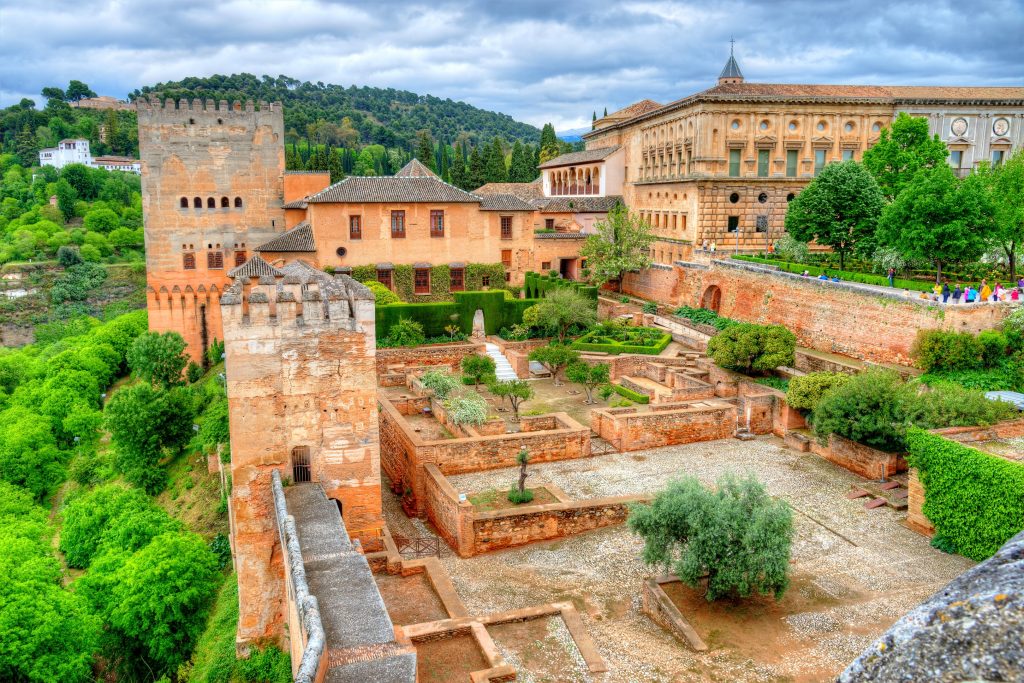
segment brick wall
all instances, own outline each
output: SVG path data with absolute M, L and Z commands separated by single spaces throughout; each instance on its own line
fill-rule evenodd
M 934 433 L 948 439 L 966 444 L 978 442 L 1021 437 L 1024 436 L 1024 419 L 1003 422 L 988 426 L 960 427 L 952 427 L 943 429 L 933 430 Z
M 856 474 L 869 479 L 880 479 L 883 475 L 887 477 L 907 470 L 906 458 L 901 454 L 891 453 L 872 448 L 832 433 L 828 445 L 822 445 L 815 440 L 810 440 L 810 451 Z
M 600 436 L 616 446 L 620 451 L 632 451 L 665 446 L 728 438 L 736 434 L 737 410 L 735 406 L 721 401 L 709 402 L 710 407 L 695 407 L 685 404 L 675 409 L 666 404 L 649 412 L 638 412 L 632 409 L 610 409 L 592 411 L 592 427 Z
M 908 475 L 907 524 L 911 529 L 931 538 L 935 532 L 935 528 L 924 514 L 922 509 L 925 499 L 924 487 L 920 480 L 916 469 L 911 468 Z
M 471 555 L 471 539 L 467 533 L 472 523 L 472 504 L 468 502 L 460 503 L 458 493 L 434 464 L 428 463 L 424 468 L 424 491 L 427 517 L 435 527 L 442 538 L 461 555 L 468 551 Z
M 475 343 L 464 343 L 462 344 L 448 344 L 411 348 L 400 348 L 378 349 L 376 353 L 377 372 L 378 376 L 382 375 L 401 374 L 414 370 L 421 370 L 425 367 L 448 366 L 455 372 L 460 372 L 460 364 L 463 357 L 483 351 L 483 346 Z

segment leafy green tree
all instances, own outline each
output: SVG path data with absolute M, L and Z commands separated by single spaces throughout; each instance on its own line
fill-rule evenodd
M 525 309 L 523 315 L 523 323 L 529 326 L 540 328 L 556 335 L 560 343 L 564 343 L 572 327 L 586 329 L 598 322 L 595 301 L 568 287 L 557 287 L 547 291 L 543 299 L 538 303 Z
M 85 215 L 83 222 L 85 228 L 89 231 L 94 231 L 100 233 L 108 233 L 120 227 L 120 218 L 117 213 L 108 208 L 102 208 L 100 209 L 91 211 Z
M 546 123 L 542 129 L 540 141 L 540 154 L 539 163 L 544 163 L 560 155 L 561 150 L 556 133 L 552 124 Z
M 911 404 L 908 387 L 901 381 L 897 372 L 884 370 L 871 370 L 853 377 L 842 386 L 825 394 L 815 407 L 812 421 L 816 435 L 823 440 L 833 433 L 863 444 L 886 451 L 898 452 L 903 449 L 905 430 L 914 418 L 906 412 Z
M 60 548 L 69 567 L 85 569 L 106 544 L 132 552 L 139 549 L 160 533 L 180 527 L 157 522 L 157 533 L 139 534 L 137 523 L 133 522 L 131 530 L 126 528 L 126 521 L 152 511 L 159 512 L 167 522 L 174 522 L 167 514 L 155 506 L 152 499 L 142 490 L 113 483 L 97 487 L 69 501 L 62 512 L 63 518 L 60 540 Z
M 707 353 L 719 366 L 748 374 L 755 372 L 766 372 L 781 366 L 793 366 L 794 359 L 796 336 L 782 325 L 760 325 L 749 323 L 740 323 L 727 327 L 710 339 L 708 346 Z
M 504 400 L 508 400 L 513 412 L 512 422 L 519 422 L 519 410 L 522 403 L 527 400 L 531 399 L 534 395 L 533 387 L 525 380 L 520 379 L 506 380 L 496 380 L 489 383 L 488 387 L 492 394 Z
M 44 87 L 41 92 L 42 96 L 47 99 L 54 99 L 63 101 L 67 98 L 64 90 L 58 87 Z
M 517 183 L 528 183 L 532 181 L 536 178 L 536 171 L 525 147 L 517 140 L 513 144 L 511 155 L 509 174 L 509 181 Z
M 937 135 L 929 136 L 927 118 L 917 117 L 901 112 L 891 126 L 884 128 L 877 143 L 863 153 L 863 163 L 876 179 L 885 199 L 891 202 L 906 187 L 910 185 L 919 171 L 944 165 L 949 151 Z
M 487 381 L 495 375 L 496 365 L 494 359 L 489 356 L 480 354 L 471 354 L 463 357 L 461 363 L 461 368 L 464 374 L 472 380 L 474 386 L 479 390 L 479 384 Z
M 844 385 L 850 379 L 850 375 L 844 373 L 830 372 L 815 372 L 791 378 L 786 393 L 786 401 L 790 407 L 798 410 L 813 411 L 824 395 L 831 391 Z
M 75 216 L 75 204 L 78 200 L 78 196 L 74 189 L 68 181 L 63 178 L 56 182 L 55 190 L 55 194 L 57 198 L 57 205 L 59 210 L 65 221 L 69 220 Z
M 61 246 L 57 251 L 57 261 L 62 267 L 67 268 L 82 263 L 82 260 L 79 251 L 76 247 L 68 246 Z
M 435 160 L 434 142 L 428 130 L 421 130 L 417 137 L 417 143 L 416 158 L 432 171 L 437 171 Z
M 182 373 L 189 361 L 186 351 L 186 344 L 181 335 L 175 332 L 159 333 L 151 332 L 136 338 L 126 355 L 127 362 L 133 374 L 155 386 L 168 388 L 182 384 Z
M 14 406 L 0 413 L 0 479 L 23 488 L 40 501 L 59 486 L 66 476 L 66 457 L 57 447 L 55 438 L 51 430 L 50 419 L 21 406 Z
M 587 237 L 579 256 L 586 261 L 593 280 L 600 286 L 609 281 L 616 281 L 620 292 L 622 279 L 625 273 L 644 269 L 651 266 L 650 247 L 654 240 L 650 225 L 637 214 L 630 213 L 624 205 L 617 205 L 609 211 L 605 220 L 597 222 L 595 226 L 598 233 Z
M 432 390 L 434 394 L 440 401 L 446 398 L 460 386 L 459 380 L 449 372 L 438 370 L 431 370 L 422 374 L 419 378 L 420 382 L 427 388 Z
M 528 356 L 529 360 L 541 363 L 551 374 L 555 386 L 560 386 L 559 374 L 562 369 L 579 360 L 579 353 L 565 345 L 559 344 L 550 344 L 532 349 Z
M 567 379 L 582 386 L 586 394 L 586 404 L 592 404 L 596 403 L 593 397 L 594 388 L 609 383 L 609 366 L 605 363 L 589 364 L 581 361 L 577 361 L 569 364 L 565 372 Z
M 696 588 L 706 579 L 706 599 L 710 601 L 729 596 L 744 598 L 754 594 L 771 595 L 780 600 L 789 585 L 788 570 L 793 534 L 792 510 L 784 500 L 772 498 L 752 475 L 741 478 L 728 473 L 717 480 L 714 491 L 707 489 L 693 476 L 674 481 L 649 504 L 638 504 L 631 510 L 628 520 L 629 527 L 644 539 L 643 562 L 650 566 L 671 570 L 685 583 Z
M 884 203 L 882 193 L 873 177 L 862 164 L 854 161 L 828 164 L 811 183 L 789 203 L 785 221 L 786 230 L 795 239 L 805 243 L 814 240 L 819 244 L 831 247 L 840 256 L 840 268 L 845 269 L 845 258 L 855 251 L 870 251 Z
M 370 176 L 377 175 L 375 166 L 375 162 L 372 154 L 369 150 L 364 148 L 360 153 L 354 167 L 353 175 L 362 176 Z
M 124 475 L 126 480 L 152 494 L 158 493 L 166 484 L 166 473 L 159 466 L 166 453 L 176 454 L 192 437 L 193 404 L 187 388 L 179 387 L 169 390 L 158 390 L 147 384 L 137 384 L 117 391 L 107 404 L 105 411 L 106 423 L 117 451 L 115 465 Z
M 943 265 L 956 262 L 967 262 L 975 260 L 984 252 L 987 236 L 993 233 L 993 212 L 981 178 L 974 176 L 959 181 L 945 162 L 937 166 L 919 171 L 914 178 L 883 211 L 879 226 L 879 236 L 882 241 L 899 249 L 908 257 L 929 261 L 935 265 L 937 282 L 941 282 Z
M 986 183 L 990 189 L 990 196 L 993 203 L 996 229 L 994 235 L 995 240 L 1004 250 L 1009 264 L 1011 281 L 1017 282 L 1017 251 L 1024 239 L 1024 153 L 1017 151 L 1010 159 L 1000 165 L 984 170 Z
M 87 98 L 97 97 L 97 95 L 88 85 L 81 81 L 77 80 L 71 80 L 65 92 L 66 99 L 69 101 L 78 101 Z

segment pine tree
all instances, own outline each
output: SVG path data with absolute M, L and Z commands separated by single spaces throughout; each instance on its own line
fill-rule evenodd
M 508 172 L 505 162 L 503 148 L 499 139 L 495 137 L 488 151 L 486 170 L 486 182 L 491 183 L 503 183 L 508 181 Z
M 517 140 L 513 147 L 509 172 L 509 182 L 525 183 L 530 182 L 535 178 L 535 173 L 532 161 L 532 152 Z
M 451 184 L 462 189 L 472 189 L 467 187 L 467 178 L 465 158 L 462 145 L 456 145 L 453 161 L 449 171 L 450 180 Z
M 560 155 L 560 145 L 552 124 L 548 123 L 542 129 L 540 145 L 539 163 L 546 162 Z
M 480 145 L 476 145 L 471 152 L 467 180 L 468 189 L 472 190 L 478 188 L 487 182 L 485 169 L 486 163 L 484 155 L 481 151 Z
M 603 116 L 606 117 L 608 116 L 608 111 L 606 106 L 604 109 Z
M 437 167 L 435 162 L 434 143 L 429 131 L 423 130 L 418 133 L 416 154 L 415 155 L 417 159 L 432 171 L 437 171 Z

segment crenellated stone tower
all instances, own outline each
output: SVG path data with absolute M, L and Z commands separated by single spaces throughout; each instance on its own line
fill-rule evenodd
M 232 492 L 230 511 L 240 603 L 238 638 L 242 644 L 265 638 L 280 639 L 284 621 L 283 566 L 272 504 L 271 472 L 276 469 L 295 485 L 319 485 L 337 503 L 350 536 L 369 551 L 382 546 L 382 528 L 375 356 L 375 315 L 373 294 L 363 285 L 344 275 L 332 277 L 300 260 L 277 269 L 256 255 L 235 272 L 235 281 L 220 299 L 226 349 L 227 392 L 230 414 Z
M 149 325 L 153 331 L 177 331 L 185 337 L 190 354 L 198 361 L 214 338 L 223 338 L 219 297 L 229 283 L 228 270 L 245 262 L 254 247 L 285 230 L 283 203 L 284 154 L 283 149 L 283 112 L 280 104 L 201 101 L 141 100 L 137 103 L 147 270 Z

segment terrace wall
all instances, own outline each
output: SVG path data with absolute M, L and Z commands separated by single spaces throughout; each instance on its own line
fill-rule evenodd
M 662 404 L 654 407 L 648 412 L 640 412 L 634 408 L 617 408 L 593 410 L 591 414 L 591 428 L 621 451 L 631 451 L 733 437 L 736 432 L 737 424 L 737 406 L 721 401 L 707 401 L 707 406 L 694 406 L 690 404 Z
M 482 344 L 468 342 L 462 343 L 432 345 L 409 348 L 378 348 L 376 352 L 376 367 L 378 377 L 382 378 L 393 375 L 403 377 L 397 385 L 404 384 L 404 375 L 413 370 L 421 370 L 425 367 L 447 366 L 454 372 L 460 372 L 460 365 L 463 357 L 485 351 Z
M 869 479 L 878 479 L 906 471 L 908 467 L 904 455 L 878 450 L 832 433 L 826 446 L 813 439 L 808 442 L 810 451 L 856 474 Z

